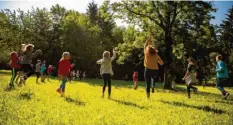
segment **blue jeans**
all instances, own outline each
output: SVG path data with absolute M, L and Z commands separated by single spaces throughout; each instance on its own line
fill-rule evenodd
M 157 79 L 158 71 L 159 70 L 154 70 L 145 68 L 144 75 L 145 80 L 146 84 L 146 92 L 149 93 L 150 93 L 151 80 L 153 80 L 152 85 L 153 89 L 155 87 L 155 83 Z
M 216 81 L 216 88 L 221 91 L 224 96 L 226 92 L 227 91 L 225 91 L 223 86 L 225 79 L 223 78 L 217 78 Z
M 67 81 L 67 77 L 66 76 L 62 76 L 62 80 L 61 83 L 60 88 L 64 94 L 65 91 L 65 86 Z

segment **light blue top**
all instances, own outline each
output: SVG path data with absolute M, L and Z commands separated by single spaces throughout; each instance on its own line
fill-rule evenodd
M 216 70 L 217 74 L 217 78 L 229 78 L 228 70 L 227 65 L 222 61 L 218 61 L 220 62 L 217 62 Z
M 47 71 L 45 70 L 47 69 L 45 65 L 46 64 L 42 64 L 41 68 L 41 72 Z

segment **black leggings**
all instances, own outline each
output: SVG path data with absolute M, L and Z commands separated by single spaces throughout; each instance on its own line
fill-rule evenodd
M 153 81 L 152 86 L 154 89 L 155 85 L 156 80 L 157 82 L 158 70 L 154 70 L 145 68 L 144 75 L 144 76 L 146 83 L 146 92 L 149 93 L 150 93 L 151 82 L 151 78 Z
M 29 78 L 34 72 L 34 71 L 33 67 L 29 64 L 22 64 L 22 69 L 25 74 L 26 74 L 26 78 Z
M 104 84 L 102 93 L 106 92 L 105 91 L 106 86 L 108 83 L 108 94 L 110 97 L 111 93 L 111 75 L 109 74 L 103 74 Z
M 197 89 L 196 87 L 192 86 L 191 82 L 188 86 L 187 84 L 187 88 L 188 96 L 190 96 L 190 92 L 192 88 L 194 90 Z

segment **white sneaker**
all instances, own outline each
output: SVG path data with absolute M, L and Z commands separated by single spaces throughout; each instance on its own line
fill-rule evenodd
M 226 98 L 231 94 L 227 93 L 226 93 L 224 97 L 224 99 L 228 99 Z

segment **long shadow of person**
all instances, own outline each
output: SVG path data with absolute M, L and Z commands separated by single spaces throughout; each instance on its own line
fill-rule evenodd
M 141 109 L 147 109 L 148 107 L 138 105 L 135 103 L 121 100 L 113 99 L 108 99 L 110 100 L 123 105 L 135 107 Z

